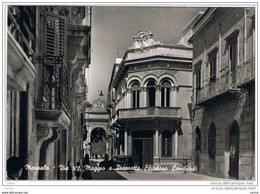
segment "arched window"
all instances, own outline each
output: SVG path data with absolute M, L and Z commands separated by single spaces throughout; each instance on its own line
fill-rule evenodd
M 138 84 L 139 83 L 134 83 L 131 88 L 132 90 L 132 106 L 133 108 L 137 108 L 139 107 L 140 95 L 140 88 Z
M 172 136 L 171 132 L 170 132 L 167 130 L 165 130 L 162 134 L 162 157 L 171 157 L 172 155 Z
M 169 107 L 170 105 L 170 89 L 171 85 L 169 81 L 163 81 L 162 85 L 161 86 L 161 106 L 165 107 Z
M 216 154 L 216 128 L 214 123 L 211 123 L 209 130 L 208 139 L 208 154 L 210 158 L 214 159 Z
M 201 151 L 201 132 L 199 128 L 197 127 L 195 131 L 196 145 L 195 150 L 197 151 Z
M 147 84 L 147 93 L 148 99 L 147 103 L 148 101 L 148 106 L 150 107 L 155 106 L 155 93 L 156 89 L 155 82 L 153 81 L 149 81 Z

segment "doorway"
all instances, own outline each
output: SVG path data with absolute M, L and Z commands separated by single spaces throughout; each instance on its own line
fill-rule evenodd
M 239 168 L 239 126 L 237 122 L 238 121 L 234 121 L 232 125 L 231 124 L 230 133 L 230 144 L 229 149 L 230 153 L 229 160 L 229 176 L 232 178 L 238 179 L 239 171 L 238 172 Z
M 146 165 L 153 165 L 153 132 L 151 131 L 136 131 L 132 133 L 132 153 L 134 162 L 134 166 L 137 166 L 141 168 L 145 168 Z

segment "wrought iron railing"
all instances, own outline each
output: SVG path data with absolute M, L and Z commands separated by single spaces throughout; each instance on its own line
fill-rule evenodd
M 41 83 L 39 96 L 37 104 L 37 108 L 43 110 L 63 110 L 69 117 L 70 115 L 69 102 L 69 97 L 70 92 L 69 91 L 69 69 L 68 65 L 61 62 L 58 64 L 50 65 L 46 65 L 43 60 L 42 63 L 42 83 Z
M 35 55 L 34 51 L 35 37 L 35 7 L 33 6 L 9 6 L 8 9 L 8 30 L 11 34 L 13 37 L 21 47 L 27 56 L 29 60 L 33 61 Z

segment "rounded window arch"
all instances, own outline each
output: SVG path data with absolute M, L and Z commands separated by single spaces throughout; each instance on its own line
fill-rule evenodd
M 215 159 L 216 153 L 216 128 L 214 123 L 211 123 L 210 128 L 209 126 L 208 142 L 208 154 L 210 158 Z
M 171 84 L 168 80 L 164 80 L 161 85 L 161 106 L 165 107 L 169 107 L 170 105 L 170 92 Z
M 162 157 L 171 157 L 172 155 L 172 133 L 170 131 L 166 130 L 162 133 Z
M 140 86 L 138 82 L 133 82 L 131 86 L 132 96 L 132 108 L 138 108 L 140 104 Z
M 156 90 L 156 85 L 154 80 L 149 80 L 147 84 L 147 103 L 149 107 L 151 107 L 155 106 L 155 98 L 156 100 L 155 96 Z

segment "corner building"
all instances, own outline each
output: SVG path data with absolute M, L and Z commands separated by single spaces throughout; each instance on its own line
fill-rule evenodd
M 136 33 L 133 46 L 128 49 L 122 59 L 117 59 L 114 66 L 109 86 L 108 105 L 110 113 L 110 126 L 115 132 L 113 155 L 132 155 L 134 159 L 134 165 L 143 168 L 148 165 L 172 166 L 173 162 L 178 162 L 186 158 L 190 160 L 191 156 L 191 124 L 188 104 L 191 100 L 192 54 L 192 48 L 183 45 L 167 46 L 153 40 L 151 31 L 145 30 L 141 30 Z
M 255 8 L 223 8 L 208 8 L 201 17 L 199 22 L 193 27 L 193 34 L 189 41 L 193 44 L 193 72 L 192 119 L 193 145 L 192 153 L 194 164 L 197 166 L 200 173 L 224 178 L 246 180 L 254 179 L 255 169 L 255 63 Z

